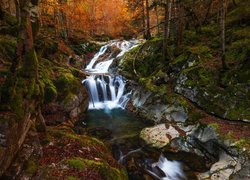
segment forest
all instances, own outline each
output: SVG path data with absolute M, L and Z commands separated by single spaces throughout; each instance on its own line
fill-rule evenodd
M 250 17 L 250 1 L 246 0 L 111 0 L 107 1 L 97 0 L 0 0 L 0 179 L 61 179 L 74 180 L 78 179 L 95 180 L 158 180 L 162 179 L 173 180 L 239 180 L 250 179 Z

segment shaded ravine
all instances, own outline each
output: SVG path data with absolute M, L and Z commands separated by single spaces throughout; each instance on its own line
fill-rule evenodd
M 166 158 L 159 150 L 152 148 L 145 144 L 145 142 L 139 138 L 140 131 L 144 128 L 149 125 L 136 117 L 132 114 L 124 110 L 132 92 L 126 92 L 126 80 L 122 76 L 109 73 L 109 67 L 116 58 L 121 56 L 126 52 L 139 44 L 138 40 L 133 40 L 131 41 L 112 41 L 102 47 L 86 67 L 85 71 L 88 75 L 86 79 L 82 81 L 89 93 L 90 98 L 89 107 L 84 123 L 86 123 L 89 134 L 104 140 L 110 144 L 112 148 L 113 154 L 117 161 L 125 166 L 128 172 L 129 179 L 146 179 L 150 177 L 154 179 L 187 179 L 182 167 L 182 163 L 180 162 L 167 160 L 169 159 L 174 160 L 170 155 Z M 184 171 L 189 173 L 188 177 L 195 178 L 195 176 L 189 169 Z

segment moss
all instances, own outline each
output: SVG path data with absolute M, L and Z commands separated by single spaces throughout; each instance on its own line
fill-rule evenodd
M 16 90 L 16 89 L 11 93 L 13 93 L 12 96 L 10 104 L 12 108 L 12 109 L 19 118 L 23 117 L 24 115 L 24 109 L 23 104 L 24 100 L 23 95 L 23 91 L 21 90 Z
M 141 83 L 144 85 L 145 85 L 146 89 L 153 92 L 157 92 L 157 86 L 153 84 L 152 79 L 150 78 L 140 78 L 139 81 Z
M 232 35 L 232 40 L 234 41 L 243 39 L 248 38 L 249 40 L 250 36 L 250 27 L 248 26 L 249 27 L 239 28 L 233 31 L 231 37 Z
M 46 85 L 44 95 L 44 103 L 49 103 L 55 101 L 57 97 L 57 90 L 53 83 L 50 83 Z
M 36 53 L 34 49 L 31 50 L 25 54 L 24 59 L 24 61 L 23 66 L 21 71 L 22 75 L 23 76 L 28 78 L 33 77 L 35 77 L 37 75 L 38 69 L 38 61 Z
M 29 80 L 28 91 L 27 97 L 30 98 L 33 96 L 35 89 L 35 84 L 36 86 L 35 82 L 36 83 L 34 78 L 33 78 Z
M 250 151 L 250 145 L 249 141 L 250 143 L 250 138 L 248 137 L 246 138 L 242 138 L 239 140 L 235 142 L 236 148 L 237 146 L 239 150 L 246 149 L 249 153 Z
M 72 139 L 80 141 L 81 139 L 79 136 L 71 133 L 63 133 L 63 136 L 68 138 L 71 139 Z
M 0 36 L 0 57 L 1 57 L 6 60 L 12 60 L 15 56 L 16 44 L 17 44 L 16 40 L 17 39 L 10 36 Z
M 31 159 L 27 161 L 26 165 L 25 172 L 31 175 L 35 174 L 37 172 L 38 168 L 37 162 L 35 162 L 35 161 Z
M 195 31 L 187 30 L 184 31 L 184 36 L 185 38 L 184 39 L 186 44 L 196 44 L 194 43 L 198 42 L 198 37 Z
M 69 166 L 70 166 L 77 169 L 82 170 L 84 168 L 85 164 L 81 159 L 69 159 L 67 162 Z
M 196 124 L 203 116 L 203 114 L 199 111 L 189 111 L 188 118 L 189 116 L 187 123 L 188 124 Z
M 92 170 L 97 170 L 103 178 L 108 180 L 110 179 L 123 180 L 127 179 L 127 176 L 124 170 L 120 170 L 113 167 L 104 162 L 97 161 L 85 159 L 79 158 L 75 158 L 67 160 L 67 164 L 71 167 L 75 168 L 79 170 L 83 170 L 85 168 L 94 169 Z
M 219 129 L 219 125 L 216 123 L 213 123 L 209 124 L 209 126 L 216 130 L 218 133 Z
M 17 20 L 16 20 L 15 16 L 12 15 L 6 11 L 1 11 L 1 17 L 0 18 L 9 25 L 12 26 L 16 25 L 17 24 Z
M 250 12 L 249 11 L 250 5 L 248 1 L 243 1 L 239 2 L 236 8 L 230 12 L 228 13 L 226 21 L 226 26 L 228 27 L 233 26 L 237 26 L 241 25 L 241 26 L 245 25 L 249 25 Z
M 79 86 L 81 86 L 80 80 L 79 80 L 72 75 L 71 73 L 67 72 L 68 73 L 60 74 L 60 77 L 54 81 L 54 83 L 56 87 L 56 89 L 60 89 L 60 91 L 58 91 L 58 100 L 61 101 L 66 97 L 67 97 L 69 93 L 71 93 L 76 94 L 79 90 Z
M 77 178 L 73 176 L 69 176 L 68 175 L 67 180 L 77 180 Z
M 203 26 L 201 29 L 201 34 L 203 34 L 209 37 L 219 36 L 218 35 L 219 30 L 218 25 L 206 25 L 208 26 Z
M 189 51 L 193 54 L 199 56 L 207 58 L 212 58 L 211 50 L 208 46 L 202 45 L 195 45 L 197 46 L 192 46 L 188 48 L 188 52 Z

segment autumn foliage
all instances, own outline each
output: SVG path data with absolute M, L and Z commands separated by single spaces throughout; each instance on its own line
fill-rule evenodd
M 56 26 L 58 33 L 64 28 L 69 36 L 78 32 L 85 35 L 94 36 L 98 35 L 100 36 L 105 35 L 113 37 L 124 36 L 128 35 L 133 32 L 128 30 L 130 26 L 130 21 L 131 17 L 126 4 L 124 0 L 111 0 L 107 1 L 97 0 L 74 0 L 70 1 L 64 0 L 47 0 L 42 2 L 40 7 L 41 11 L 41 19 L 43 25 L 47 25 Z

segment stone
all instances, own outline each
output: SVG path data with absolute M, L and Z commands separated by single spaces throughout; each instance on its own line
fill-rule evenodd
M 64 111 L 69 112 L 75 108 L 79 106 L 80 102 L 78 96 L 73 94 L 69 94 L 65 99 L 62 104 L 62 106 Z
M 187 112 L 186 114 L 184 111 L 178 111 L 171 114 L 172 119 L 176 122 L 185 122 L 188 118 Z
M 166 127 L 166 124 L 159 124 L 161 125 L 157 125 L 150 128 L 146 128 L 141 131 L 140 136 L 146 143 L 151 145 L 152 146 L 157 148 L 161 148 L 167 145 L 173 139 L 179 136 L 179 132 L 172 126 Z

